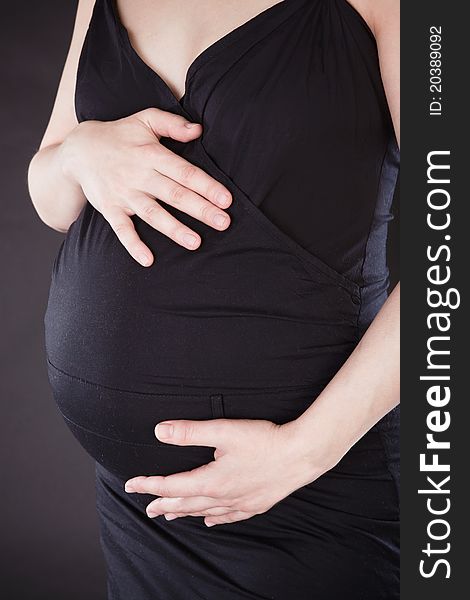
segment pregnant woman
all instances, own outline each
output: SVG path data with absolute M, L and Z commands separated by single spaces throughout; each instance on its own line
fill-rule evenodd
M 398 410 L 399 352 L 398 287 L 388 296 L 389 277 L 386 259 L 387 225 L 399 167 L 398 0 L 95 0 L 80 0 L 73 37 L 52 115 L 40 148 L 30 163 L 29 182 L 33 203 L 44 223 L 66 234 L 54 263 L 45 323 L 47 363 L 55 400 L 69 428 L 96 463 L 97 504 L 110 600 L 391 600 L 399 598 Z

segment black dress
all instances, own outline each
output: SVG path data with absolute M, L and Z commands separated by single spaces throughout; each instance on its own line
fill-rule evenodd
M 392 600 L 399 597 L 398 409 L 391 411 L 354 446 L 333 470 L 287 497 L 266 513 L 242 522 L 207 528 L 197 516 L 168 521 L 146 517 L 145 507 L 155 497 L 124 492 L 124 482 L 135 475 L 168 474 L 193 468 L 213 460 L 213 448 L 168 446 L 154 439 L 154 424 L 165 419 L 250 418 L 286 423 L 304 412 L 346 360 L 387 298 L 386 234 L 399 165 L 399 154 L 380 74 L 375 38 L 361 15 L 345 0 L 283 0 L 221 38 L 198 56 L 187 71 L 185 95 L 180 100 L 134 50 L 112 0 L 97 0 L 80 58 L 75 97 L 78 120 L 114 120 L 153 106 L 203 124 L 203 136 L 187 144 L 163 138 L 164 144 L 223 183 L 233 193 L 230 227 L 222 233 L 165 204 L 171 213 L 202 235 L 202 245 L 196 252 L 184 249 L 134 216 L 136 231 L 157 256 L 151 268 L 142 268 L 127 253 L 104 218 L 88 203 L 70 228 L 54 262 L 45 325 L 47 357 L 51 386 L 63 417 L 81 444 L 96 461 L 97 502 L 103 550 L 107 561 L 109 600 L 275 599 L 280 600 Z

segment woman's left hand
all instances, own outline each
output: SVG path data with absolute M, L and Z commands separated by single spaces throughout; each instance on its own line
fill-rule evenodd
M 266 511 L 297 489 L 313 481 L 335 464 L 325 444 L 319 443 L 313 453 L 311 447 L 302 449 L 302 441 L 306 438 L 299 430 L 298 421 L 292 421 L 282 426 L 265 420 L 249 420 L 215 419 L 206 421 L 175 420 L 159 423 L 155 429 L 156 438 L 167 443 L 182 446 L 203 446 L 215 448 L 215 460 L 191 471 L 165 476 L 138 476 L 127 481 L 125 487 L 126 492 L 146 493 L 160 496 L 146 507 L 149 518 L 164 515 L 167 520 L 188 516 L 202 516 L 207 526 L 244 520 Z

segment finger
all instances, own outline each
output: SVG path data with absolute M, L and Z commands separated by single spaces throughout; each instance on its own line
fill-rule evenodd
M 166 476 L 140 476 L 129 479 L 125 485 L 125 492 L 146 493 L 162 497 L 177 497 L 200 496 L 213 495 L 207 492 L 210 487 L 211 475 L 209 467 L 211 463 L 190 471 L 178 473 Z M 217 486 L 213 485 L 215 491 Z
M 230 218 L 228 214 L 215 206 L 197 193 L 183 186 L 171 179 L 159 173 L 155 173 L 155 176 L 148 185 L 148 192 L 153 196 L 173 206 L 204 223 L 218 230 L 223 230 L 227 228 L 230 223 Z
M 232 509 L 225 507 L 219 507 L 215 508 L 206 510 L 208 511 L 189 513 L 164 513 L 163 517 L 167 520 L 172 520 L 177 518 L 181 518 L 190 516 L 194 517 L 221 516 L 234 511 Z M 151 519 L 155 517 L 152 515 L 148 515 Z M 157 516 L 162 516 L 160 515 L 154 515 Z
M 139 112 L 135 115 L 142 120 L 153 132 L 158 137 L 168 137 L 183 142 L 190 141 L 200 136 L 202 132 L 202 126 L 197 123 L 192 123 L 180 115 L 175 114 L 152 107 Z
M 223 447 L 227 439 L 230 425 L 230 421 L 226 419 L 214 419 L 202 421 L 185 420 L 181 419 L 173 421 L 165 421 L 157 424 L 155 428 L 155 434 L 158 439 L 166 443 L 182 446 L 192 446 Z
M 218 181 L 203 170 L 184 159 L 166 148 L 160 147 L 158 154 L 158 165 L 154 166 L 156 170 L 185 187 L 192 190 L 208 200 L 212 203 L 223 208 L 227 208 L 232 203 L 232 196 L 229 190 Z
M 160 232 L 187 249 L 193 250 L 199 247 L 201 243 L 201 237 L 195 232 L 183 224 L 160 205 L 159 203 L 145 195 L 136 200 L 132 200 L 129 205 L 138 217 Z
M 213 516 L 205 517 L 204 522 L 206 526 L 210 527 L 214 525 L 218 525 L 228 523 L 232 523 L 240 521 L 246 520 L 254 516 L 254 513 L 248 513 L 240 511 L 234 511 L 224 515 L 218 516 Z
M 234 510 L 227 506 L 221 507 L 219 499 L 206 496 L 195 496 L 193 497 L 176 497 L 170 498 L 166 497 L 158 498 L 150 503 L 146 509 L 148 516 L 153 517 L 168 513 L 186 514 L 196 516 L 200 516 L 203 514 L 221 514 Z M 211 510 L 216 510 L 216 513 L 207 512 Z
M 150 266 L 153 261 L 153 255 L 149 248 L 141 241 L 130 218 L 120 207 L 112 206 L 107 209 L 103 215 L 112 228 L 119 240 L 133 258 L 143 266 Z
M 179 516 L 195 516 L 199 517 L 214 516 L 220 516 L 225 515 L 231 512 L 233 512 L 233 508 L 229 507 L 217 506 L 219 507 L 210 508 L 204 511 L 195 512 L 186 514 L 187 513 L 175 513 Z M 172 514 L 174 513 L 169 513 Z

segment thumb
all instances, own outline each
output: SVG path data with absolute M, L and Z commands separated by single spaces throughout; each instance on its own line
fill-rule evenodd
M 183 142 L 188 142 L 200 136 L 202 132 L 202 126 L 196 123 L 192 123 L 182 116 L 155 108 L 149 108 L 139 113 L 140 117 L 158 138 L 163 137 L 168 137 Z
M 188 446 L 193 445 L 197 446 L 218 447 L 223 439 L 224 419 L 214 419 L 205 421 L 178 420 L 172 421 L 165 421 L 157 424 L 155 428 L 155 434 L 158 439 L 166 443 L 184 446 Z

